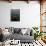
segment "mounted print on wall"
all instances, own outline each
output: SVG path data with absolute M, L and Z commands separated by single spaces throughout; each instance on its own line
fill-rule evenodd
M 11 9 L 11 21 L 20 21 L 20 9 Z

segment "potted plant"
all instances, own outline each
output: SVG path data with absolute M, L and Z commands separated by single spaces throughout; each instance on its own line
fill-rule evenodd
M 38 36 L 38 31 L 37 33 L 38 27 L 32 27 L 33 29 L 34 32 L 35 30 L 34 35 L 34 39 L 35 41 Z
M 40 28 L 36 27 L 32 27 L 35 32 L 34 33 L 34 39 L 35 41 L 38 36 L 39 31 L 37 30 Z
M 42 34 L 43 33 L 38 31 L 39 28 L 37 27 L 32 27 L 35 32 L 34 35 L 34 39 L 35 41 L 38 37 L 41 38 Z

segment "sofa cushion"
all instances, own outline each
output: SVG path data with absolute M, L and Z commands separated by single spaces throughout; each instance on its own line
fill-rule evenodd
M 27 30 L 25 34 L 26 35 L 30 35 L 30 28 L 27 28 Z
M 23 28 L 22 27 L 21 32 L 23 35 L 27 32 L 27 28 Z
M 14 31 L 14 27 L 9 27 L 8 32 L 12 33 L 13 35 Z
M 19 28 L 14 28 L 14 33 L 20 33 L 21 29 Z
M 20 40 L 20 42 L 28 42 L 26 43 L 31 42 L 33 42 L 31 41 L 35 38 L 33 36 L 25 35 L 23 35 L 15 33 L 16 34 L 12 34 L 9 36 L 10 40 L 15 39 L 16 40 Z

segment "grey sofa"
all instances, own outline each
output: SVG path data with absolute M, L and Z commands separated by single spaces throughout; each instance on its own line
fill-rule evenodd
M 34 38 L 32 35 L 32 31 L 30 29 L 30 33 L 27 33 L 23 35 L 21 32 L 21 29 L 27 29 L 25 28 L 9 28 L 9 32 L 12 33 L 8 36 L 6 37 L 5 35 L 5 39 L 9 39 L 10 37 L 10 40 L 16 39 L 14 40 L 20 40 L 21 43 L 28 43 L 33 42 Z M 28 29 L 28 31 L 29 31 L 29 30 Z M 30 34 L 30 35 L 29 36 L 29 34 Z

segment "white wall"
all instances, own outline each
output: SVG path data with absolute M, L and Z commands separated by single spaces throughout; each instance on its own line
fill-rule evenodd
M 10 26 L 15 27 L 29 27 L 36 26 L 40 26 L 40 4 L 37 2 L 31 2 L 28 4 L 25 2 L 14 2 L 10 3 L 4 2 L 0 2 L 0 27 L 1 25 L 4 26 L 8 26 L 12 27 Z M 20 9 L 20 22 L 11 22 L 10 19 L 10 13 L 11 9 Z

